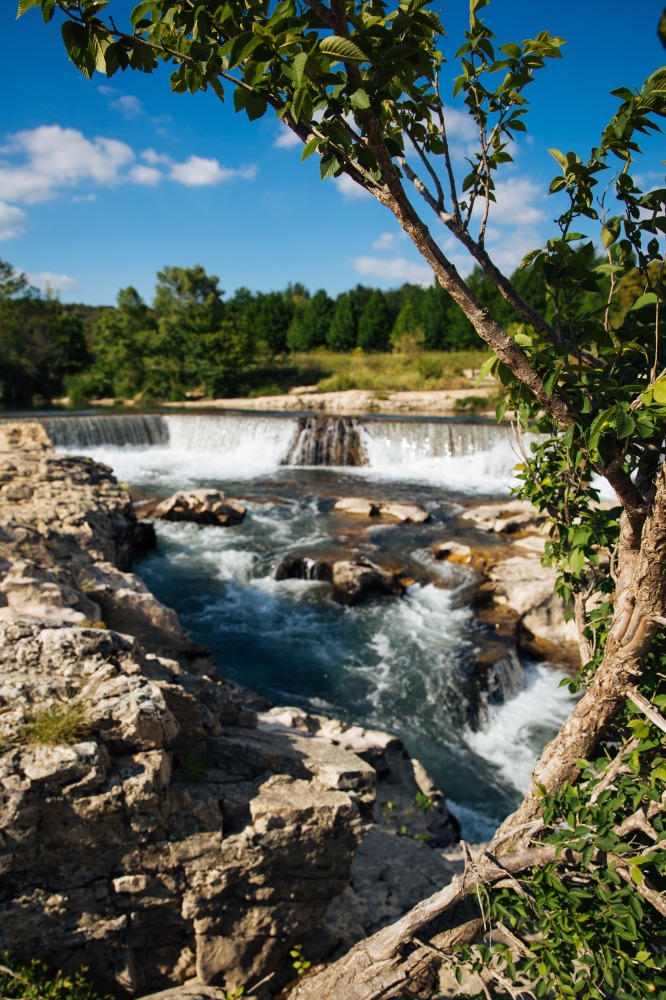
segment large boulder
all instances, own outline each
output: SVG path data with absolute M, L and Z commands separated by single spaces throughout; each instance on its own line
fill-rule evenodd
M 246 508 L 236 500 L 226 498 L 224 494 L 218 491 L 203 488 L 185 491 L 179 491 L 152 507 L 150 516 L 172 521 L 187 521 L 205 525 L 228 526 L 240 523 L 246 514 Z

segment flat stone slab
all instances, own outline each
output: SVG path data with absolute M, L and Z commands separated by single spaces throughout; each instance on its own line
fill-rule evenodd
M 334 506 L 334 510 L 343 513 L 368 517 L 392 518 L 403 523 L 424 523 L 430 519 L 429 513 L 422 507 L 414 503 L 376 501 L 365 498 L 341 498 Z

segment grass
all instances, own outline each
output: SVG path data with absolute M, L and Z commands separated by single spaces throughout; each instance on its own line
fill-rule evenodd
M 89 736 L 91 732 L 87 706 L 80 702 L 55 702 L 39 707 L 32 712 L 20 732 L 21 740 L 29 745 L 48 745 L 52 746 L 75 743 Z
M 485 350 L 471 350 L 447 352 L 365 353 L 357 350 L 345 355 L 321 349 L 313 352 L 295 354 L 256 365 L 244 377 L 243 393 L 250 396 L 271 395 L 288 392 L 291 388 L 301 385 L 316 385 L 323 392 L 363 389 L 379 392 L 400 391 L 412 391 L 474 388 L 475 380 L 467 378 L 463 373 L 467 369 L 477 370 L 488 356 Z

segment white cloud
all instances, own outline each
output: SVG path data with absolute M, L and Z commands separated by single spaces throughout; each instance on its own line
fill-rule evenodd
M 411 262 L 405 258 L 396 258 L 390 259 L 367 256 L 352 258 L 351 264 L 353 269 L 361 276 L 396 281 L 417 283 L 426 286 L 432 284 L 434 278 L 433 273 L 428 265 Z
M 185 162 L 172 164 L 170 171 L 170 179 L 189 187 L 214 185 L 236 179 L 252 179 L 256 176 L 257 168 L 254 164 L 238 168 L 229 168 L 221 166 L 216 159 L 191 156 Z
M 448 139 L 455 140 L 466 143 L 475 142 L 478 137 L 478 127 L 475 122 L 469 114 L 452 107 L 445 107 L 445 126 Z
M 403 232 L 395 233 L 383 232 L 372 244 L 373 249 L 380 251 L 394 249 L 399 240 L 405 237 Z
M 78 282 L 73 278 L 67 275 L 61 274 L 56 274 L 48 271 L 37 273 L 28 273 L 26 276 L 30 284 L 44 292 L 59 292 L 68 291 L 78 287 Z
M 23 230 L 23 224 L 25 220 L 25 214 L 22 210 L 3 201 L 0 201 L 0 241 L 10 239 L 19 235 Z
M 344 173 L 334 179 L 335 184 L 345 200 L 356 200 L 372 196 L 369 191 L 358 184 L 347 174 Z
M 23 162 L 5 162 L 0 165 L 0 188 L 5 198 L 30 204 L 50 199 L 54 196 L 57 188 L 87 181 L 93 181 L 100 184 L 115 184 L 121 180 L 120 170 L 134 159 L 134 153 L 126 144 L 117 140 L 100 137 L 88 141 L 79 130 L 52 125 L 15 133 L 9 137 L 9 145 L 2 150 Z
M 151 186 L 154 186 L 162 180 L 164 175 L 155 167 L 136 164 L 129 170 L 128 177 L 135 183 Z
M 494 227 L 489 228 L 486 241 L 488 251 L 494 262 L 505 274 L 510 274 L 516 269 L 527 252 L 541 245 L 543 240 L 535 229 L 525 226 L 514 229 L 501 230 Z
M 106 85 L 98 87 L 99 93 L 108 98 L 111 106 L 120 111 L 126 118 L 137 118 L 145 113 L 140 100 L 135 95 L 124 95 L 114 88 Z
M 281 125 L 272 146 L 279 149 L 292 148 L 301 145 L 301 140 L 287 125 Z
M 542 189 L 528 178 L 511 177 L 507 180 L 497 182 L 495 186 L 496 204 L 491 204 L 489 217 L 493 224 L 503 224 L 515 227 L 524 226 L 531 226 L 543 220 L 545 214 L 533 202 L 543 197 Z
M 169 164 L 172 162 L 170 157 L 166 154 L 157 153 L 154 149 L 148 148 L 140 153 L 140 157 L 151 165 L 164 164 Z

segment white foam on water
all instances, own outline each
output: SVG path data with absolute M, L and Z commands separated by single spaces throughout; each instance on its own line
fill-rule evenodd
M 529 786 L 531 774 L 549 732 L 556 730 L 569 714 L 575 702 L 566 687 L 559 687 L 559 682 L 567 677 L 561 670 L 540 664 L 530 664 L 525 669 L 525 687 L 519 694 L 503 705 L 489 708 L 489 721 L 484 729 L 466 734 L 466 742 L 478 755 L 495 764 L 508 782 L 520 792 L 525 792 Z

